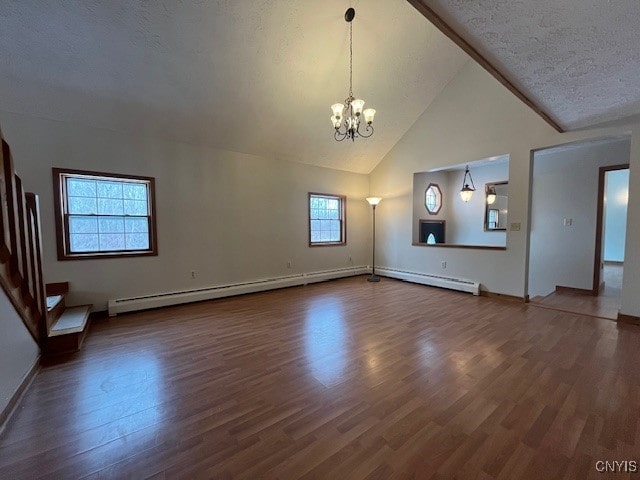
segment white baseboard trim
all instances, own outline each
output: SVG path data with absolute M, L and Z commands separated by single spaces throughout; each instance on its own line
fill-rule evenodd
M 427 274 L 400 270 L 381 267 L 377 267 L 375 272 L 379 275 L 398 279 L 414 283 L 462 291 L 471 293 L 476 296 L 480 294 L 480 283 L 468 280 Z
M 108 315 L 112 316 L 122 313 L 181 304 L 214 299 L 244 294 L 302 285 L 352 276 L 368 274 L 372 271 L 369 266 L 352 267 L 321 271 L 284 276 L 238 283 L 206 287 L 190 290 L 161 293 L 134 297 L 109 300 L 108 305 Z

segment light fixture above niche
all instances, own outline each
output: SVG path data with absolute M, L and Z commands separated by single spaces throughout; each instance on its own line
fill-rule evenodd
M 460 192 L 460 197 L 465 203 L 470 201 L 475 190 L 475 187 L 468 165 L 466 167 L 461 189 Z M 471 183 L 471 188 L 467 182 L 467 177 Z

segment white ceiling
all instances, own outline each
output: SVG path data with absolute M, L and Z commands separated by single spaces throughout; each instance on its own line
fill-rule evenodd
M 357 1 L 354 25 L 354 94 L 378 110 L 373 137 L 350 144 L 333 140 L 329 105 L 344 100 L 348 92 L 348 25 L 342 16 L 350 3 L 344 0 L 303 1 L 291 0 L 144 1 L 140 0 L 4 0 L 0 9 L 0 106 L 2 110 L 91 125 L 132 134 L 163 138 L 364 173 L 368 173 L 404 134 L 468 58 L 404 0 Z
M 420 0 L 435 12 L 535 103 L 567 129 L 576 129 L 616 120 L 640 113 L 640 27 L 640 1 L 634 0 Z

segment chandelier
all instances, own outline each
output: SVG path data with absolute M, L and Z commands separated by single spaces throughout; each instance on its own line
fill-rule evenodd
M 355 16 L 355 12 L 354 8 L 350 8 L 344 13 L 345 20 L 349 23 L 350 43 L 349 85 L 349 94 L 344 103 L 336 103 L 331 106 L 332 111 L 331 122 L 335 130 L 334 137 L 336 141 L 342 141 L 348 137 L 353 141 L 358 137 L 368 138 L 373 134 L 374 130 L 372 125 L 376 111 L 374 108 L 363 109 L 365 102 L 361 99 L 355 99 L 352 92 L 353 59 L 352 22 Z M 364 123 L 361 117 L 364 116 Z

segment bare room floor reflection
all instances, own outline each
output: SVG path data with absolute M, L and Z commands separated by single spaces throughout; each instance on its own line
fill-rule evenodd
M 606 263 L 604 267 L 603 275 L 605 287 L 598 297 L 582 294 L 562 291 L 553 293 L 544 297 L 536 297 L 531 300 L 532 305 L 555 309 L 563 311 L 616 320 L 620 305 L 623 270 L 623 265 Z

